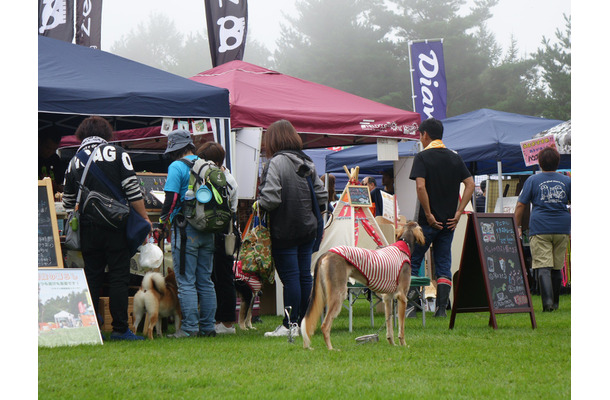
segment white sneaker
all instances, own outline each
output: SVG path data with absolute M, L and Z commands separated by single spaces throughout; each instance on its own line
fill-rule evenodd
M 289 336 L 289 331 L 290 330 L 283 325 L 279 325 L 274 331 L 270 332 L 267 332 L 263 335 L 266 337 L 274 337 L 285 336 L 285 337 Z M 295 326 L 295 327 L 292 328 L 292 336 L 299 336 L 300 332 L 299 328 Z
M 236 330 L 234 326 L 232 327 L 227 327 L 222 323 L 220 323 L 215 325 L 215 332 L 218 334 L 235 334 L 236 332 Z

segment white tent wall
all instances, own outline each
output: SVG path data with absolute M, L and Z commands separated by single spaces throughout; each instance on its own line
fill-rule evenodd
M 232 146 L 235 152 L 235 162 L 233 168 L 232 173 L 236 180 L 239 188 L 238 193 L 239 199 L 247 199 L 252 200 L 256 199 L 256 193 L 259 171 L 260 155 L 262 135 L 262 128 L 241 128 L 232 132 L 232 136 L 234 141 L 234 146 Z
M 414 157 L 399 157 L 399 160 L 394 162 L 394 185 L 395 193 L 399 210 L 399 214 L 405 216 L 407 220 L 417 220 L 417 204 L 418 204 L 415 181 L 410 179 L 409 178 L 413 163 Z

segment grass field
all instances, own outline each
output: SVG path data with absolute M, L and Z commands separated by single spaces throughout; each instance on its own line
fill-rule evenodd
M 38 348 L 38 394 L 40 399 L 141 399 L 146 397 L 195 399 L 208 398 L 237 398 L 342 399 L 346 398 L 503 399 L 570 399 L 571 383 L 571 300 L 569 295 L 562 295 L 559 310 L 542 314 L 539 295 L 532 298 L 538 327 L 532 330 L 529 314 L 497 315 L 498 330 L 488 327 L 489 313 L 457 314 L 454 330 L 448 330 L 449 318 L 439 319 L 427 313 L 426 328 L 422 327 L 421 317 L 406 320 L 407 347 L 389 346 L 382 330 L 379 343 L 356 344 L 355 337 L 377 332 L 385 317 L 376 313 L 375 328 L 370 327 L 367 301 L 358 301 L 355 305 L 354 332 L 348 332 L 347 313 L 344 309 L 335 322 L 332 333 L 333 345 L 342 351 L 327 351 L 318 327 L 312 340 L 315 351 L 303 350 L 300 336 L 292 345 L 286 338 L 265 338 L 262 333 L 273 329 L 282 321 L 280 316 L 263 316 L 255 331 L 237 330 L 237 334 L 212 338 L 158 339 L 139 342 L 106 342 L 101 346 L 85 345 L 70 347 Z

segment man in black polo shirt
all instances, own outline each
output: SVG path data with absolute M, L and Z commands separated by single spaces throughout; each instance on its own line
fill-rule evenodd
M 411 172 L 410 179 L 415 180 L 418 199 L 420 204 L 418 221 L 424 232 L 427 243 L 423 246 L 416 244 L 412 254 L 411 262 L 412 266 L 412 276 L 417 276 L 426 251 L 433 244 L 433 254 L 437 284 L 436 310 L 435 316 L 446 317 L 446 309 L 451 288 L 451 246 L 455 229 L 466 206 L 471 199 L 475 186 L 473 178 L 459 155 L 454 151 L 446 148 L 442 141 L 443 131 L 442 121 L 431 118 L 422 122 L 419 127 L 420 141 L 425 149 L 415 156 Z M 465 187 L 462 198 L 460 199 L 460 183 L 464 183 Z M 409 298 L 414 300 L 413 294 L 410 290 Z

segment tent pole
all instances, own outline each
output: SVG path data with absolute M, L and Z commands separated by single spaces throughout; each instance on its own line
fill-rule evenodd
M 417 112 L 415 110 L 415 95 L 413 81 L 413 72 L 414 70 L 412 66 L 411 57 L 411 47 L 414 42 L 409 40 L 408 45 L 408 52 L 409 62 L 410 76 L 411 84 L 412 98 L 412 102 L 413 112 Z
M 324 206 L 324 210 L 326 211 L 324 214 L 324 222 L 325 226 L 328 219 L 329 218 L 328 213 L 329 210 L 328 205 L 331 201 L 330 197 L 328 201 Z M 329 173 L 327 172 L 325 172 L 325 178 L 324 185 L 327 192 L 328 194 L 329 182 Z
M 497 160 L 498 178 L 498 187 L 499 195 L 498 200 L 499 198 L 500 213 L 502 213 L 504 209 L 503 198 L 503 190 L 502 169 L 502 164 L 501 160 Z

